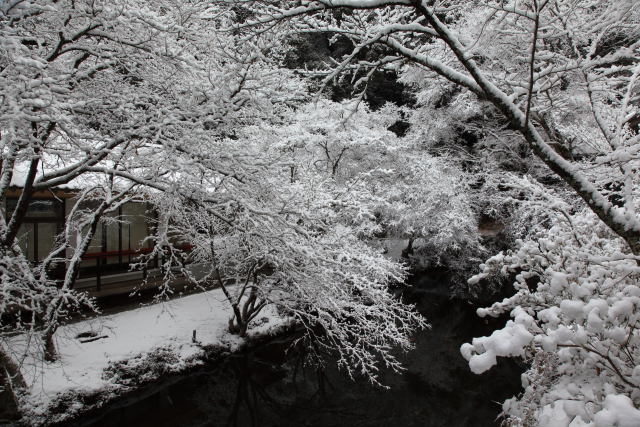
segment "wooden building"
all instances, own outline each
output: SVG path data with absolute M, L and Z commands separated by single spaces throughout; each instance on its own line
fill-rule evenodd
M 89 248 L 83 257 L 78 277 L 74 285 L 75 289 L 88 292 L 92 296 L 99 297 L 132 292 L 135 289 L 149 288 L 159 286 L 162 275 L 158 267 L 160 263 L 156 258 L 147 269 L 132 270 L 132 265 L 140 255 L 150 252 L 152 248 L 148 238 L 156 214 L 147 203 L 128 202 L 100 223 Z M 53 192 L 35 193 L 30 201 L 24 221 L 18 233 L 18 243 L 29 260 L 34 263 L 41 262 L 54 248 L 56 236 L 63 231 L 66 220 L 75 202 L 77 192 L 72 190 L 57 190 Z M 15 187 L 7 191 L 2 201 L 6 214 L 10 215 L 17 203 L 21 190 Z M 66 266 L 63 262 L 52 271 L 52 277 L 63 277 Z M 71 255 L 71 247 L 66 254 Z

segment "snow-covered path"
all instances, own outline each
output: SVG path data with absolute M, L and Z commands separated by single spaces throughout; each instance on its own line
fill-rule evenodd
M 61 357 L 56 363 L 46 363 L 32 356 L 23 359 L 23 372 L 32 389 L 27 404 L 32 415 L 44 417 L 50 406 L 64 393 L 91 394 L 102 391 L 113 392 L 124 387 L 112 373 L 114 363 L 127 361 L 134 368 L 160 353 L 171 355 L 168 370 L 177 371 L 198 363 L 205 352 L 204 346 L 218 346 L 232 351 L 242 343 L 241 339 L 228 333 L 227 328 L 231 310 L 221 291 L 217 289 L 157 304 L 83 321 L 62 327 L 56 334 L 56 343 Z M 284 323 L 272 307 L 266 307 L 250 330 L 251 335 L 266 333 L 270 329 Z M 18 337 L 11 342 L 14 354 L 24 353 L 27 342 L 25 337 Z M 86 334 L 102 338 L 86 343 Z M 191 342 L 194 329 L 197 336 L 197 342 Z M 31 342 L 30 349 L 35 350 L 35 343 Z

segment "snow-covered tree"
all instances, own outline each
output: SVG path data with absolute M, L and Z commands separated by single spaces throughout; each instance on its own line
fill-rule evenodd
M 511 2 L 494 1 L 478 3 L 459 2 L 332 0 L 318 0 L 301 4 L 284 2 L 276 5 L 257 2 L 240 2 L 252 13 L 239 29 L 259 34 L 273 28 L 296 32 L 330 32 L 351 41 L 353 48 L 338 64 L 325 70 L 327 81 L 342 73 L 351 72 L 365 84 L 369 70 L 389 68 L 402 71 L 406 63 L 425 70 L 445 84 L 452 83 L 473 95 L 472 99 L 484 102 L 501 115 L 504 124 L 515 131 L 540 160 L 578 194 L 598 217 L 628 244 L 633 253 L 640 251 L 640 227 L 631 200 L 625 200 L 624 206 L 616 207 L 607 197 L 606 191 L 588 175 L 591 169 L 564 156 L 560 148 L 578 142 L 567 130 L 577 130 L 586 144 L 599 148 L 595 154 L 621 156 L 625 164 L 633 155 L 637 136 L 623 136 L 634 129 L 633 106 L 637 95 L 631 82 L 636 79 L 639 7 L 635 2 L 620 0 L 610 2 L 576 1 L 571 0 Z M 619 181 L 629 194 L 633 179 L 632 169 L 629 165 Z M 377 47 L 382 50 L 377 60 L 359 60 L 364 53 Z M 603 111 L 611 112 L 608 119 L 603 118 Z
M 316 72 L 328 82 L 344 74 L 352 76 L 362 90 L 375 69 L 391 70 L 399 74 L 404 83 L 415 87 L 418 107 L 411 131 L 433 146 L 459 137 L 461 130 L 473 133 L 491 170 L 527 173 L 549 183 L 555 177 L 556 190 L 504 176 L 503 187 L 518 187 L 514 204 L 526 199 L 541 202 L 542 209 L 529 207 L 528 217 L 539 222 L 539 226 L 529 223 L 528 232 L 512 251 L 490 259 L 472 284 L 495 269 L 516 275 L 516 295 L 479 314 L 510 313 L 513 319 L 490 337 L 480 338 L 461 349 L 475 373 L 493 366 L 496 356 L 528 357 L 532 364 L 524 377 L 525 394 L 505 404 L 506 419 L 513 425 L 547 425 L 553 417 L 560 425 L 633 425 L 639 423 L 636 341 L 637 258 L 640 253 L 640 219 L 638 207 L 640 130 L 638 126 L 640 51 L 640 3 L 633 1 L 554 0 L 494 1 L 481 2 L 408 0 L 404 1 L 318 0 L 305 2 L 242 2 L 250 11 L 249 18 L 236 28 L 254 35 L 275 27 L 284 32 L 327 32 L 353 47 L 343 58 Z
M 290 72 L 264 59 L 264 51 L 274 51 L 270 43 L 259 40 L 249 42 L 215 30 L 229 23 L 226 16 L 206 2 L 160 1 L 143 2 L 109 1 L 3 1 L 0 11 L 0 94 L 0 116 L 2 155 L 0 193 L 17 188 L 19 196 L 15 207 L 2 213 L 0 227 L 2 294 L 0 302 L 0 337 L 19 332 L 31 334 L 47 359 L 56 358 L 53 336 L 74 307 L 93 303 L 73 289 L 79 264 L 99 223 L 124 220 L 112 216 L 119 206 L 131 200 L 150 202 L 159 213 L 150 256 L 160 255 L 167 282 L 176 271 L 198 285 L 223 286 L 234 311 L 229 330 L 242 336 L 264 303 L 275 304 L 286 315 L 303 324 L 320 345 L 339 352 L 341 365 L 376 382 L 378 364 L 399 368 L 392 347 L 410 348 L 410 333 L 426 325 L 422 318 L 388 291 L 388 284 L 404 279 L 404 268 L 367 245 L 338 205 L 349 197 L 315 172 L 303 180 L 291 180 L 290 163 L 277 149 L 270 149 L 268 135 L 251 135 L 259 122 L 277 126 L 304 97 L 304 84 Z M 29 263 L 16 239 L 31 200 L 40 193 L 63 187 L 81 189 L 51 252 L 38 264 Z M 0 361 L 17 389 L 26 385 L 19 372 L 21 356 L 3 342 L 0 346 Z M 53 280 L 48 266 L 65 262 L 66 274 L 62 281 Z M 185 263 L 204 266 L 203 274 L 194 275 Z
M 185 274 L 195 286 L 220 286 L 233 309 L 229 331 L 245 336 L 250 323 L 267 303 L 275 305 L 283 315 L 302 325 L 317 347 L 338 352 L 340 365 L 350 374 L 362 375 L 373 382 L 377 382 L 377 367 L 380 363 L 398 370 L 400 366 L 391 348 L 411 348 L 409 337 L 417 329 L 426 326 L 424 319 L 390 292 L 387 286 L 404 281 L 405 269 L 399 264 L 383 257 L 380 250 L 367 244 L 363 237 L 361 222 L 353 219 L 359 208 L 368 206 L 360 198 L 359 190 L 336 186 L 331 174 L 317 174 L 315 169 L 298 168 L 295 181 L 291 179 L 290 158 L 282 155 L 280 146 L 272 145 L 268 133 L 261 139 L 255 137 L 255 129 L 251 129 L 247 140 L 240 132 L 235 139 L 227 139 L 201 153 L 232 152 L 240 146 L 247 162 L 257 166 L 252 172 L 229 178 L 204 169 L 182 170 L 170 184 L 171 190 L 149 193 L 148 197 L 161 213 L 154 240 L 154 249 L 147 257 L 159 256 L 164 261 L 167 282 L 173 274 Z M 198 267 L 196 274 L 187 268 L 188 262 Z M 181 250 L 185 243 L 191 247 L 188 252 Z
M 106 161 L 114 164 L 136 146 L 133 140 L 154 135 L 153 114 L 135 94 L 137 66 L 150 65 L 160 56 L 152 53 L 150 39 L 136 37 L 149 27 L 140 16 L 136 18 L 127 15 L 127 9 L 116 5 L 101 5 L 89 2 L 9 1 L 0 4 L 0 68 L 1 103 L 0 115 L 2 158 L 0 193 L 4 196 L 9 188 L 17 187 L 21 190 L 15 208 L 3 212 L 0 222 L 0 250 L 2 254 L 2 294 L 0 316 L 12 320 L 1 325 L 1 333 L 44 326 L 45 352 L 50 359 L 55 355 L 50 338 L 58 323 L 70 307 L 91 303 L 83 296 L 73 292 L 73 273 L 60 287 L 50 276 L 50 266 L 65 261 L 67 250 L 77 236 L 71 223 L 39 266 L 31 266 L 16 240 L 33 196 L 79 180 L 92 167 Z M 105 185 L 88 183 L 88 190 L 79 197 L 79 202 L 90 196 L 104 201 L 85 224 L 89 231 L 84 233 L 89 240 L 96 221 L 122 196 L 113 198 L 107 194 L 115 188 Z M 68 270 L 73 272 L 83 253 L 81 243 L 72 254 Z M 8 362 L 4 367 L 20 386 L 24 382 Z M 11 360 L 10 349 L 2 345 L 3 361 Z M 71 211 L 78 212 L 77 205 Z
M 177 169 L 196 162 L 197 144 L 203 144 L 233 132 L 233 126 L 265 114 L 259 111 L 284 100 L 277 95 L 282 83 L 275 84 L 275 72 L 258 64 L 260 48 L 249 43 L 232 50 L 233 44 L 218 41 L 213 31 L 217 19 L 204 5 L 175 2 L 146 2 L 135 6 L 127 2 L 43 1 L 7 1 L 0 4 L 0 142 L 2 149 L 0 194 L 17 189 L 18 199 L 12 209 L 3 210 L 0 220 L 2 295 L 0 301 L 0 334 L 24 331 L 42 338 L 45 359 L 56 358 L 52 335 L 74 307 L 93 303 L 74 289 L 79 264 L 99 223 L 127 201 L 135 199 L 151 187 L 163 188 L 156 178 L 169 175 Z M 29 262 L 17 239 L 32 200 L 42 194 L 54 194 L 58 188 L 79 189 L 65 227 L 48 254 L 43 254 L 37 266 Z M 18 386 L 24 385 L 17 367 L 21 356 L 4 344 L 0 347 L 3 365 Z M 197 159 L 205 168 L 226 167 L 223 159 Z M 58 281 L 52 275 L 52 266 L 66 263 L 66 276 Z M 162 159 L 179 152 L 182 163 L 167 164 Z M 296 90 L 287 90 L 287 99 L 295 99 Z M 30 340 L 40 346 L 40 339 Z

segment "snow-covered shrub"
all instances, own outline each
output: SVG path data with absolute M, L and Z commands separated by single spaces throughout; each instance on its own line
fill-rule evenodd
M 110 362 L 108 367 L 104 370 L 102 375 L 103 379 L 118 384 L 134 387 L 159 378 L 163 375 L 183 369 L 186 365 L 184 361 L 176 354 L 175 349 L 168 347 L 161 347 L 156 349 L 151 353 L 139 355 L 125 360 Z
M 472 285 L 494 274 L 515 275 L 516 294 L 487 308 L 477 309 L 480 316 L 497 316 L 508 312 L 511 318 L 502 329 L 495 331 L 491 336 L 477 338 L 460 348 L 474 373 L 481 373 L 496 365 L 496 357 L 522 357 L 531 364 L 522 378 L 524 393 L 507 401 L 502 405 L 507 425 L 558 425 L 623 426 L 640 425 L 640 411 L 635 409 L 640 403 L 640 338 L 638 331 L 640 316 L 640 257 L 631 255 L 624 241 L 618 238 L 588 209 L 576 209 L 548 192 L 538 192 L 533 199 L 558 214 L 548 217 L 549 227 L 544 224 L 533 226 L 529 238 L 518 240 L 516 249 L 492 257 L 481 266 L 482 272 L 469 280 Z M 531 184 L 534 192 L 542 187 Z

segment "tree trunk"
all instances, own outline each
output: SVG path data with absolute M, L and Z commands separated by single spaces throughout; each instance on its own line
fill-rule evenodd
M 20 419 L 19 402 L 14 392 L 10 381 L 5 371 L 0 368 L 0 423 L 5 423 L 13 421 L 17 421 Z
M 15 398 L 17 393 L 24 391 L 27 387 L 27 384 L 22 374 L 18 365 L 13 359 L 10 354 L 7 354 L 4 349 L 0 348 L 0 369 L 2 369 L 6 372 L 11 388 L 11 392 L 15 400 Z
M 54 335 L 57 328 L 50 327 L 52 328 L 47 328 L 45 332 L 43 337 L 44 345 L 44 359 L 48 362 L 52 362 L 58 359 L 58 355 L 55 344 L 54 339 Z
M 247 335 L 248 327 L 251 322 L 258 314 L 266 304 L 265 300 L 258 302 L 257 292 L 253 286 L 250 296 L 243 302 L 241 309 L 237 306 L 234 307 L 234 316 L 229 319 L 229 331 L 241 337 L 245 337 Z

